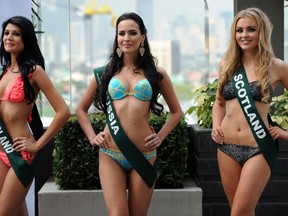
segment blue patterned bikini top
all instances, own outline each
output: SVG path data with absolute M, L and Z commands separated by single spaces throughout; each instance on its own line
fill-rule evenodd
M 152 97 L 152 88 L 148 80 L 147 79 L 143 79 L 139 81 L 138 82 L 134 88 L 133 92 L 128 92 L 125 85 L 122 81 L 115 77 L 113 77 L 110 81 L 108 87 L 108 91 L 110 96 L 112 100 L 119 100 L 125 97 L 126 96 L 130 95 L 134 96 L 138 99 L 144 101 L 150 101 Z
M 263 96 L 261 92 L 261 86 L 257 85 L 259 84 L 259 81 L 252 81 L 254 82 L 250 82 L 249 85 L 252 96 L 255 101 L 261 102 Z M 227 82 L 225 86 L 224 84 L 223 91 L 223 96 L 225 100 L 229 100 L 233 99 L 237 97 L 233 86 L 231 80 Z M 266 103 L 270 103 L 272 99 L 273 89 L 271 85 L 269 85 L 269 97 Z

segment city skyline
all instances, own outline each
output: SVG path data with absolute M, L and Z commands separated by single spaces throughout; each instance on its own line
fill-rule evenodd
M 148 30 L 148 40 L 180 40 L 181 53 L 192 53 L 199 50 L 202 50 L 203 39 L 205 36 L 203 35 L 204 23 L 204 5 L 202 0 L 195 1 L 181 0 L 172 12 L 165 14 L 159 0 L 154 0 L 150 2 L 153 3 L 150 10 L 154 11 L 154 16 L 148 17 L 145 23 Z M 53 30 L 53 34 L 57 35 L 56 39 L 61 42 L 67 40 L 67 35 L 63 32 L 63 28 L 69 20 L 62 12 L 65 12 L 65 6 L 71 6 L 70 23 L 83 22 L 83 17 L 79 17 L 75 8 L 78 4 L 83 6 L 86 1 L 82 0 L 75 0 L 69 5 L 65 5 L 57 3 L 53 4 L 43 1 L 48 12 L 43 13 L 43 29 L 49 36 L 51 28 Z M 114 31 L 114 27 L 110 25 L 111 19 L 109 16 L 93 16 L 91 28 L 94 30 L 90 30 L 94 36 L 93 41 L 97 41 L 97 47 L 93 48 L 96 53 L 94 57 L 105 47 L 113 40 Z M 209 15 L 212 33 L 218 31 L 221 38 L 225 39 L 227 34 L 218 30 L 226 31 L 224 26 L 227 22 L 221 14 L 226 11 L 222 10 L 216 13 L 212 3 L 207 2 L 213 7 L 210 9 L 211 13 Z M 121 7 L 118 0 L 104 1 L 98 0 L 96 4 L 100 7 L 108 3 L 113 13 L 121 13 L 117 11 L 123 10 L 124 3 Z M 131 11 L 135 11 L 137 7 L 135 0 L 126 0 Z M 173 1 L 165 1 L 165 7 L 173 7 Z M 54 10 L 59 10 L 60 12 L 51 15 Z M 186 8 L 190 7 L 195 9 L 192 12 Z M 149 13 L 148 8 L 144 8 L 145 13 Z M 214 28 L 215 23 L 219 23 L 218 27 Z M 228 0 L 220 0 L 226 3 L 226 8 Z M 232 5 L 230 2 L 230 11 L 232 10 Z M 232 14 L 230 13 L 230 19 L 232 19 Z M 49 19 L 49 23 L 44 21 Z M 153 32 L 150 36 L 149 31 Z M 182 9 L 186 9 L 185 13 Z M 141 12 L 137 11 L 137 13 L 141 14 Z M 45 14 L 49 15 L 46 18 Z M 59 25 L 55 25 L 56 22 Z M 126 11 L 130 9 L 125 9 Z
M 191 88 L 183 91 L 190 91 L 202 85 L 204 82 L 211 81 L 216 78 L 219 62 L 223 56 L 228 44 L 230 33 L 230 26 L 233 16 L 233 3 L 229 0 L 218 0 L 220 1 L 207 0 L 209 11 L 209 51 L 205 53 L 205 20 L 204 0 L 178 0 L 175 8 L 175 1 L 169 0 L 164 2 L 159 0 L 146 1 L 147 4 L 152 4 L 149 11 L 149 5 L 140 6 L 136 4 L 137 0 L 129 0 L 121 1 L 117 0 L 105 1 L 97 0 L 97 7 L 108 4 L 114 14 L 118 16 L 127 11 L 133 11 L 140 14 L 139 10 L 144 13 L 143 18 L 148 30 L 148 38 L 152 45 L 157 47 L 165 41 L 166 45 L 162 46 L 161 50 L 170 50 L 165 53 L 157 53 L 159 59 L 163 59 L 165 68 L 171 76 L 172 81 L 176 84 Z M 97 14 L 90 19 L 90 23 L 88 26 L 83 16 L 79 16 L 78 6 L 83 5 L 88 1 L 82 0 L 72 0 L 64 3 L 56 0 L 42 0 L 42 6 L 46 9 L 41 12 L 43 34 L 41 35 L 42 41 L 42 48 L 46 61 L 49 75 L 56 80 L 62 80 L 71 86 L 59 85 L 63 95 L 68 95 L 72 107 L 74 108 L 91 78 L 91 67 L 101 66 L 107 62 L 115 35 L 115 26 L 111 25 L 112 15 L 101 15 Z M 90 48 L 91 56 L 87 58 L 86 54 L 87 40 L 89 41 L 88 46 Z M 175 50 L 169 48 L 171 44 L 177 44 L 177 54 L 173 53 Z M 89 39 L 86 38 L 87 27 L 91 33 Z M 182 101 L 183 104 L 190 103 L 186 101 Z M 167 56 L 166 60 L 162 57 Z M 183 93 L 179 92 L 179 96 Z

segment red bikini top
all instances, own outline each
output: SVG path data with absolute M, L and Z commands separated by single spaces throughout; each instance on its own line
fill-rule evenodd
M 24 85 L 23 79 L 22 78 L 20 74 L 17 76 L 14 82 L 7 86 L 6 90 L 5 88 L 4 96 L 0 98 L 0 101 L 10 101 L 16 103 L 27 102 L 27 100 L 25 100 Z M 28 122 L 30 122 L 32 120 L 31 115 L 28 118 Z M 28 73 L 28 78 L 31 78 L 32 74 L 31 72 L 29 75 Z
M 7 86 L 6 90 L 5 88 L 4 96 L 0 98 L 0 100 L 5 100 L 17 103 L 26 102 L 25 98 L 24 87 L 24 83 L 20 74 L 19 76 L 17 76 L 14 82 Z M 28 74 L 28 78 L 29 78 L 33 75 L 32 74 L 33 73 Z

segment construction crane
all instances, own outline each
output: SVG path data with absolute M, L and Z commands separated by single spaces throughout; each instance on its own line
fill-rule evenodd
M 117 18 L 117 17 L 111 10 L 109 5 L 103 5 L 97 8 L 96 4 L 96 0 L 89 0 L 84 6 L 83 13 L 84 11 L 84 16 L 90 18 L 94 15 L 109 14 L 112 16 L 111 25 L 114 26 L 115 26 Z
M 107 14 L 112 16 L 111 25 L 114 26 L 116 25 L 117 16 L 114 14 L 110 8 L 110 6 L 106 4 L 101 6 L 97 7 L 96 0 L 90 0 L 84 5 L 83 12 L 83 13 L 85 21 L 85 27 L 86 47 L 86 60 L 88 64 L 91 64 L 93 60 L 93 47 L 92 43 L 93 37 L 93 28 L 92 17 L 95 15 L 103 15 Z
M 85 47 L 85 53 L 86 63 L 91 64 L 93 60 L 93 28 L 92 17 L 96 15 L 109 15 L 112 17 L 111 22 L 111 26 L 115 26 L 116 25 L 117 17 L 110 8 L 110 6 L 106 4 L 104 5 L 98 6 L 96 2 L 96 0 L 88 0 L 86 4 L 82 5 L 70 5 L 69 3 L 69 9 L 74 12 L 79 16 L 84 17 L 84 21 Z M 56 2 L 52 4 L 57 7 L 67 9 L 67 4 L 61 1 L 56 1 Z

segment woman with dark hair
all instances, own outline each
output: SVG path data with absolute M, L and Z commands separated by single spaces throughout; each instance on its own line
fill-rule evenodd
M 157 175 L 156 165 L 157 149 L 165 138 L 174 128 L 178 123 L 182 115 L 182 111 L 169 77 L 164 69 L 156 66 L 155 60 L 150 51 L 146 29 L 140 16 L 134 13 L 125 13 L 118 18 L 116 25 L 116 33 L 112 52 L 110 56 L 110 60 L 106 66 L 95 69 L 93 78 L 84 96 L 78 105 L 76 113 L 79 122 L 91 145 L 99 147 L 99 173 L 105 200 L 109 215 L 143 215 L 147 214 Z M 107 121 L 104 131 L 96 134 L 92 127 L 87 112 L 93 101 L 96 107 L 106 113 Z M 149 124 L 148 119 L 151 111 L 159 116 L 163 112 L 163 105 L 157 101 L 161 93 L 168 106 L 170 113 L 169 118 L 157 134 Z M 128 182 L 128 200 L 126 192 Z
M 0 52 L 0 58 L 3 71 L 0 77 L 0 140 L 1 144 L 0 149 L 0 216 L 14 215 L 23 216 L 28 215 L 27 208 L 25 202 L 25 197 L 29 189 L 37 168 L 41 148 L 47 144 L 61 128 L 71 115 L 65 102 L 59 93 L 53 85 L 45 71 L 44 59 L 38 46 L 33 24 L 27 18 L 20 16 L 16 16 L 8 19 L 2 25 L 1 43 Z M 53 121 L 44 133 L 34 133 L 31 131 L 42 124 L 32 121 L 39 120 L 38 112 L 35 103 L 40 91 L 44 93 L 55 111 L 55 115 Z
M 275 57 L 273 51 L 271 43 L 272 25 L 266 14 L 258 8 L 248 8 L 238 12 L 234 18 L 231 28 L 231 36 L 229 45 L 225 56 L 219 65 L 219 79 L 216 100 L 213 107 L 213 126 L 211 135 L 213 140 L 219 144 L 217 154 L 220 173 L 223 187 L 229 202 L 231 209 L 230 216 L 254 216 L 257 203 L 275 167 L 277 156 L 277 146 L 273 139 L 278 138 L 285 138 L 284 131 L 270 125 L 268 115 L 273 92 L 277 85 L 281 84 L 288 89 L 288 65 L 283 61 Z

